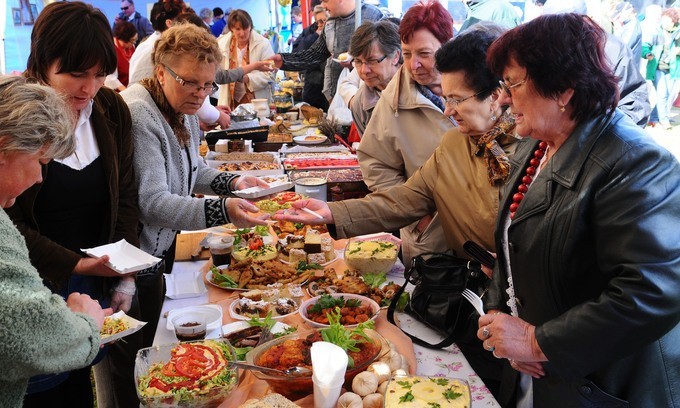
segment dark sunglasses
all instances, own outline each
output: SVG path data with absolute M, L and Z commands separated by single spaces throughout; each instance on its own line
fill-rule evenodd
M 124 11 L 128 10 L 129 8 L 129 6 L 127 6 L 119 8 Z

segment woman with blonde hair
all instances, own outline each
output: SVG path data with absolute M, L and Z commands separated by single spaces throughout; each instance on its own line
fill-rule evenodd
M 152 343 L 164 296 L 162 276 L 164 271 L 169 272 L 174 258 L 174 240 L 178 230 L 196 230 L 231 222 L 240 226 L 265 223 L 251 214 L 260 211 L 252 204 L 238 198 L 193 198 L 194 193 L 225 196 L 236 190 L 266 184 L 251 175 L 241 177 L 209 168 L 198 155 L 200 132 L 196 113 L 208 95 L 216 91 L 215 76 L 222 59 L 216 40 L 208 31 L 191 24 L 173 25 L 164 32 L 156 43 L 153 56 L 155 67 L 154 75 L 131 86 L 121 94 L 129 106 L 132 118 L 132 129 L 135 153 L 134 167 L 139 185 L 140 229 L 140 246 L 144 251 L 164 259 L 161 263 L 138 274 L 138 290 L 143 319 L 148 322 L 143 342 L 146 347 Z

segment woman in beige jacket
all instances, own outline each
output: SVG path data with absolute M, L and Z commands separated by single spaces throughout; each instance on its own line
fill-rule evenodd
M 453 36 L 451 16 L 439 2 L 418 3 L 409 9 L 403 18 L 399 29 L 404 63 L 382 93 L 364 133 L 357 153 L 364 180 L 371 191 L 383 191 L 390 187 L 402 184 L 419 169 L 432 154 L 446 132 L 454 128 L 454 124 L 444 113 L 444 104 L 441 95 L 441 74 L 435 68 L 435 52 Z M 403 227 L 401 231 L 403 261 L 407 263 L 418 254 L 430 252 L 444 252 L 447 248 L 440 222 L 436 212 L 424 214 L 411 224 Z
M 509 155 L 514 152 L 514 122 L 511 115 L 498 103 L 499 91 L 499 78 L 490 72 L 485 62 L 486 51 L 493 40 L 500 34 L 500 30 L 487 27 L 483 30 L 471 30 L 442 46 L 436 54 L 437 69 L 442 73 L 442 93 L 446 99 L 445 114 L 455 118 L 459 128 L 448 131 L 431 157 L 404 183 L 371 194 L 362 199 L 327 203 L 316 200 L 304 200 L 292 204 L 292 208 L 278 213 L 274 218 L 310 224 L 328 223 L 330 232 L 341 238 L 373 232 L 398 229 L 436 211 L 443 228 L 442 246 L 455 251 L 461 257 L 464 253 L 462 247 L 467 240 L 474 240 L 490 251 L 494 251 L 494 230 L 501 190 L 510 169 Z M 501 362 L 482 349 L 479 339 L 456 343 L 493 394 L 497 392 L 500 381 Z M 307 208 L 321 214 L 323 220 L 298 209 Z

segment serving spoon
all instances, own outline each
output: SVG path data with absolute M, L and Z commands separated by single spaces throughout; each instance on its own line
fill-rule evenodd
M 260 371 L 264 373 L 269 374 L 280 376 L 311 376 L 312 370 L 305 367 L 301 367 L 297 366 L 289 368 L 285 370 L 281 370 L 260 366 L 250 364 L 242 362 L 228 361 L 228 365 L 244 369 L 251 370 Z

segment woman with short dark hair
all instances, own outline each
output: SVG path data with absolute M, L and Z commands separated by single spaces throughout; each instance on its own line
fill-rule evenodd
M 510 171 L 510 160 L 516 141 L 512 116 L 499 102 L 499 77 L 490 71 L 485 61 L 487 49 L 503 30 L 499 27 L 486 22 L 482 29 L 471 29 L 442 45 L 435 56 L 437 70 L 441 73 L 442 94 L 445 98 L 445 114 L 455 119 L 459 126 L 445 133 L 440 144 L 425 162 L 406 182 L 369 195 L 364 199 L 327 203 L 315 199 L 292 204 L 293 208 L 275 216 L 294 222 L 334 224 L 334 230 L 338 237 L 347 237 L 374 232 L 396 230 L 416 221 L 436 210 L 441 224 L 446 248 L 464 257 L 463 243 L 471 239 L 491 251 L 495 251 L 493 234 L 502 188 Z M 494 395 L 498 395 L 504 362 L 496 359 L 482 348 L 482 342 L 475 336 L 473 320 L 473 330 L 455 340 L 457 345 L 475 371 Z M 297 209 L 302 207 L 309 207 L 325 217 L 321 220 Z M 474 315 L 467 315 L 466 319 L 477 319 Z M 428 131 L 424 124 L 421 133 Z
M 398 26 L 388 20 L 383 20 L 376 22 L 366 21 L 355 32 L 350 43 L 349 53 L 353 58 L 352 62 L 362 83 L 350 103 L 350 108 L 358 133 L 363 134 L 370 119 L 373 110 L 379 99 L 382 92 L 402 65 L 401 44 L 399 37 Z
M 113 31 L 114 43 L 117 59 L 117 68 L 115 72 L 107 76 L 105 83 L 106 86 L 119 92 L 125 89 L 129 82 L 129 73 L 130 59 L 135 50 L 135 46 L 138 36 L 135 26 L 131 22 L 119 20 L 114 24 Z
M 680 326 L 680 256 L 680 166 L 677 160 L 619 110 L 617 83 L 604 54 L 605 33 L 590 17 L 574 14 L 541 16 L 502 35 L 489 49 L 488 62 L 493 71 L 503 77 L 501 103 L 509 105 L 517 123 L 516 132 L 524 138 L 518 143 L 496 226 L 498 267 L 485 303 L 490 313 L 480 318 L 478 335 L 487 350 L 500 359 L 509 359 L 514 370 L 504 377 L 499 402 L 504 406 L 569 407 L 613 406 L 625 407 L 675 407 L 680 393 Z

